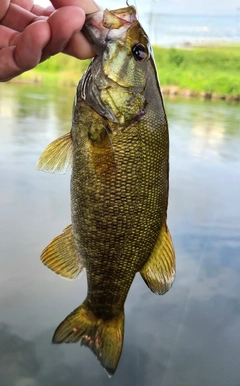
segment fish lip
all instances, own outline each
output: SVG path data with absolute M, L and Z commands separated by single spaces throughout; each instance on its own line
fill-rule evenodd
M 98 27 L 98 25 L 102 22 L 103 18 L 104 11 L 103 10 L 99 10 L 88 14 L 86 14 L 86 17 L 85 22 L 83 27 L 87 27 L 94 26 Z
M 87 24 L 88 25 L 92 18 L 97 15 L 102 15 L 102 20 L 105 25 L 106 28 L 112 28 L 112 24 L 106 20 L 110 18 L 112 21 L 112 18 L 116 18 L 119 22 L 120 24 L 124 24 L 128 23 L 131 24 L 137 21 L 136 15 L 136 11 L 135 7 L 131 6 L 130 7 L 113 10 L 107 10 L 109 9 L 95 11 L 91 13 L 86 14 L 85 24 Z M 110 27 L 107 27 L 108 23 Z

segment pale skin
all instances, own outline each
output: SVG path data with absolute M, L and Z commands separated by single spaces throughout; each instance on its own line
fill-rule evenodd
M 39 63 L 60 52 L 66 53 L 79 59 L 85 59 L 94 56 L 94 52 L 86 39 L 80 31 L 85 21 L 85 14 L 97 11 L 99 8 L 93 0 L 51 0 L 52 6 L 45 9 L 39 5 L 33 4 L 33 0 L 0 0 L 0 81 L 7 81 L 34 67 Z

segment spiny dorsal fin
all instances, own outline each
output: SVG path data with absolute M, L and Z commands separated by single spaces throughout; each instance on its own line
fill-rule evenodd
M 53 239 L 51 243 L 45 248 L 41 255 L 41 259 L 42 263 L 52 270 L 57 274 L 63 277 L 68 279 L 72 279 L 76 278 L 83 269 L 83 265 L 80 258 L 77 253 L 74 242 L 72 231 L 72 225 L 69 225 L 64 229 L 62 234 Z
M 54 173 L 66 173 L 71 167 L 72 163 L 72 159 L 73 147 L 72 138 L 70 133 L 68 133 L 55 140 L 47 146 L 47 147 L 43 152 L 40 157 L 37 164 L 37 169 L 42 171 Z
M 158 238 L 155 245 L 152 253 L 150 257 L 140 272 L 144 280 L 150 289 L 155 293 L 159 294 L 163 294 L 168 291 L 171 287 L 174 280 L 175 274 L 175 255 L 170 233 L 167 227 L 166 222 L 164 222 Z

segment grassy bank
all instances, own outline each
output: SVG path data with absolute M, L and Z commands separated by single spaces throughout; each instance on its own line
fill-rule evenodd
M 40 64 L 35 68 L 21 75 L 13 80 L 15 82 L 41 82 L 45 84 L 73 85 L 76 86 L 77 83 L 90 62 L 90 60 L 78 60 L 72 57 L 63 54 L 59 54 L 52 57 L 46 61 Z
M 154 53 L 161 84 L 166 92 L 177 92 L 181 93 L 181 90 L 188 90 L 190 95 L 203 95 L 204 92 L 206 95 L 231 96 L 240 99 L 240 45 L 236 46 L 216 47 L 204 47 L 173 49 L 167 49 L 158 47 L 154 47 Z M 71 85 L 75 86 L 90 61 L 80 61 L 65 55 L 60 54 L 41 64 L 36 68 L 24 74 L 20 77 L 20 81 L 41 81 L 45 83 L 55 83 Z
M 180 90 L 187 89 L 192 90 L 198 93 L 204 92 L 207 93 L 214 93 L 222 95 L 240 96 L 240 46 L 230 46 L 226 47 L 200 47 L 192 49 L 155 49 L 155 58 L 162 86 L 174 85 L 178 86 Z

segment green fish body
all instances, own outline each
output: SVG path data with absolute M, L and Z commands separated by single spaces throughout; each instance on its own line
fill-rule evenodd
M 106 10 L 87 15 L 84 32 L 97 54 L 78 85 L 75 98 L 71 133 L 58 139 L 48 146 L 40 158 L 38 165 L 39 169 L 52 172 L 64 170 L 71 165 L 72 169 L 71 184 L 71 208 L 72 224 L 68 227 L 46 247 L 41 256 L 43 263 L 55 272 L 64 277 L 75 278 L 85 267 L 87 275 L 88 290 L 86 298 L 82 305 L 75 309 L 56 329 L 53 339 L 53 343 L 78 342 L 90 347 L 110 376 L 115 372 L 121 353 L 124 331 L 124 302 L 136 273 L 140 272 L 145 282 L 154 293 L 163 294 L 171 287 L 175 273 L 175 260 L 171 237 L 166 224 L 168 199 L 169 149 L 168 126 L 149 39 L 136 18 L 136 13 L 133 6 L 113 11 Z

